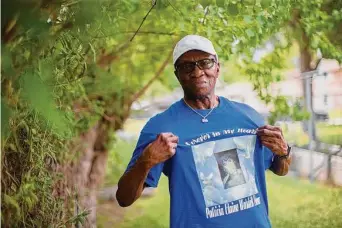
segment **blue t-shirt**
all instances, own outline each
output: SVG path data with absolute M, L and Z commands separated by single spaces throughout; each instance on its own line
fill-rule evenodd
M 197 114 L 186 105 L 182 99 L 173 104 L 165 111 L 151 118 L 141 132 L 137 145 L 127 169 L 133 166 L 146 146 L 156 139 L 157 135 L 164 132 L 171 132 L 179 137 L 179 142 L 174 156 L 165 162 L 158 164 L 151 169 L 145 182 L 147 186 L 157 187 L 162 172 L 169 178 L 170 206 L 170 228 L 204 228 L 255 227 L 260 228 L 271 227 L 268 215 L 268 207 L 265 177 L 265 170 L 270 167 L 273 157 L 273 153 L 262 145 L 256 134 L 256 129 L 264 124 L 263 118 L 253 109 L 247 105 L 219 97 L 220 103 L 207 118 L 208 122 L 204 123 L 201 121 L 202 117 Z M 204 115 L 208 114 L 208 110 L 195 110 Z

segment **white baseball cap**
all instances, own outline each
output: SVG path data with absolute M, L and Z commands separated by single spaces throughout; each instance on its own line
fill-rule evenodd
M 218 57 L 213 45 L 211 41 L 208 39 L 204 37 L 197 35 L 188 35 L 184 37 L 176 44 L 176 45 L 173 52 L 173 64 L 175 64 L 178 58 L 182 55 L 188 51 L 193 50 L 199 50 L 216 56 L 216 60 L 218 61 Z

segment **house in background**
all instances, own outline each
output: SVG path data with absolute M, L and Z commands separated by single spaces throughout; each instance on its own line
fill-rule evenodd
M 336 60 L 322 59 L 317 69 L 317 72 L 313 78 L 312 83 L 313 108 L 314 112 L 319 113 L 328 112 L 332 110 L 342 110 L 342 69 Z M 303 91 L 303 83 L 301 75 L 299 69 L 295 69 L 285 73 L 285 80 L 277 83 L 273 83 L 271 87 L 273 94 L 278 94 L 286 96 L 293 99 L 299 98 L 304 96 Z
M 333 60 L 323 60 L 318 68 L 319 75 L 324 75 L 322 76 L 318 76 L 314 79 L 313 84 L 313 91 L 315 92 L 314 97 L 314 106 L 319 107 L 323 105 L 327 107 L 329 111 L 335 109 L 342 110 L 342 68 L 337 61 Z

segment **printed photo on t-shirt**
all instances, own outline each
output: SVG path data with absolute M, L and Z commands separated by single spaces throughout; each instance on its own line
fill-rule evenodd
M 228 150 L 222 152 L 214 153 L 217 162 L 224 188 L 226 189 L 246 183 L 240 164 L 240 162 L 237 154 L 237 150 L 235 147 L 234 149 Z
M 234 201 L 253 196 L 258 193 L 255 180 L 254 154 L 256 139 L 256 135 L 245 135 L 217 140 L 203 143 L 192 146 L 192 151 L 199 180 L 201 186 L 206 207 L 208 208 L 225 204 L 230 205 L 234 203 Z

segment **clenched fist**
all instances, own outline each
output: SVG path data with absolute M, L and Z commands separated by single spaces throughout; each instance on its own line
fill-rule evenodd
M 283 156 L 287 154 L 287 149 L 288 147 L 283 135 L 281 128 L 274 126 L 269 125 L 265 125 L 257 129 L 257 134 L 260 138 L 261 141 L 263 145 L 270 149 L 273 153 L 279 156 Z
M 162 133 L 158 135 L 156 140 L 149 144 L 145 149 L 143 153 L 143 160 L 147 161 L 150 167 L 152 167 L 157 164 L 165 161 L 172 157 L 175 153 L 178 142 L 178 137 L 174 135 L 171 133 Z

